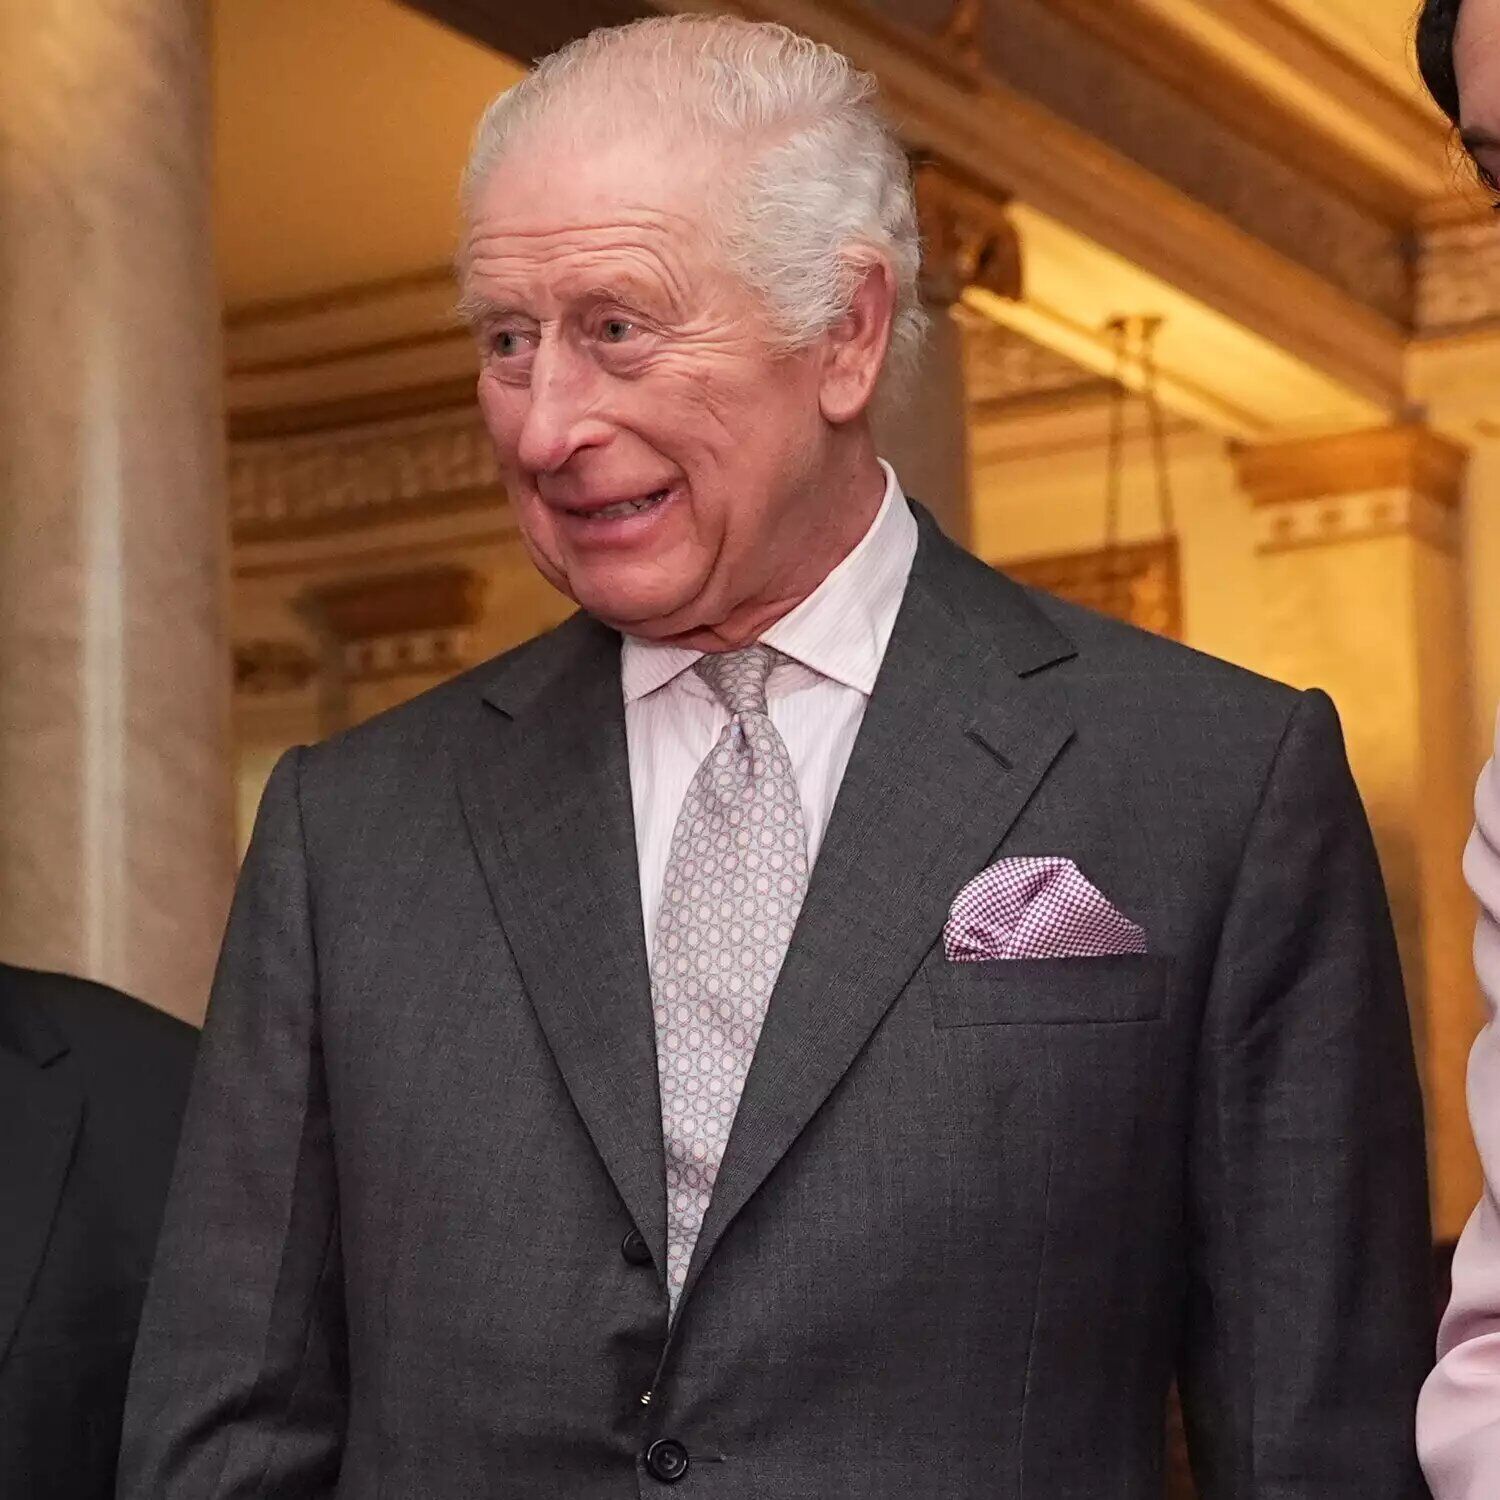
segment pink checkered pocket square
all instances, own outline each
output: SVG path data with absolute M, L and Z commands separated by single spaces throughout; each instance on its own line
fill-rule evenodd
M 1098 957 L 1148 953 L 1145 933 L 1111 904 L 1082 874 L 1072 860 L 1059 857 L 1017 857 L 998 860 L 969 882 L 954 901 L 943 936 L 947 959 L 959 962 L 1005 960 Z

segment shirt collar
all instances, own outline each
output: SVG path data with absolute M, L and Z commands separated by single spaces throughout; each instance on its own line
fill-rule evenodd
M 867 696 L 872 693 L 907 583 L 918 540 L 917 524 L 893 470 L 881 459 L 886 486 L 881 506 L 867 533 L 812 594 L 766 631 L 761 640 L 819 675 L 855 689 Z M 685 672 L 703 653 L 626 636 L 622 648 L 622 684 L 627 705 L 650 694 Z

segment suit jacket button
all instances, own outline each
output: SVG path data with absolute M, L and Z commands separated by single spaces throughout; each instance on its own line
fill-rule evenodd
M 682 1444 L 672 1439 L 663 1439 L 652 1443 L 645 1453 L 644 1462 L 647 1471 L 657 1480 L 666 1484 L 675 1484 L 685 1477 L 689 1467 L 689 1455 Z
M 643 1235 L 636 1229 L 632 1228 L 625 1236 L 621 1244 L 621 1254 L 626 1262 L 634 1266 L 645 1266 L 651 1264 L 652 1258 L 650 1249 Z

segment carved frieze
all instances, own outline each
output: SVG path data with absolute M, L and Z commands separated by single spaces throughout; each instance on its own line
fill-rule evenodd
M 1467 450 L 1422 426 L 1408 425 L 1243 448 L 1234 455 L 1240 483 L 1256 507 L 1256 545 L 1262 553 L 1396 535 L 1413 535 L 1442 550 L 1455 551 L 1459 544 L 1459 507 L 1467 471 Z
M 1018 234 L 1005 215 L 1005 201 L 968 183 L 933 158 L 920 154 L 914 157 L 914 187 L 923 245 L 922 294 L 926 302 L 945 307 L 954 305 L 967 287 L 976 287 L 1012 301 L 1020 298 L 1023 288 L 1022 252 Z
M 257 639 L 236 643 L 233 649 L 234 690 L 238 694 L 257 697 L 300 691 L 312 682 L 318 670 L 315 658 L 302 644 L 293 641 Z
M 1096 394 L 1106 384 L 1085 367 L 959 304 L 952 312 L 963 333 L 965 392 L 971 407 L 984 411 L 1000 405 L 1031 398 L 1077 393 Z
M 231 523 L 237 543 L 301 538 L 452 511 L 495 506 L 502 498 L 501 482 L 490 443 L 476 410 L 468 406 L 418 416 L 332 430 L 242 441 L 230 445 L 229 484 Z
M 328 642 L 338 671 L 345 682 L 366 682 L 407 675 L 447 675 L 471 664 L 474 628 L 482 617 L 487 580 L 481 573 L 463 566 L 446 565 L 346 579 L 311 589 L 301 597 L 301 609 Z
M 1269 444 L 1241 446 L 1234 454 L 1240 485 L 1258 506 L 1398 489 L 1410 490 L 1449 508 L 1456 506 L 1462 495 L 1468 460 L 1467 450 L 1418 423 Z
M 1262 554 L 1399 535 L 1416 537 L 1436 549 L 1456 554 L 1460 544 L 1459 516 L 1450 508 L 1419 493 L 1406 490 L 1388 490 L 1309 501 L 1290 501 L 1258 507 L 1255 519 L 1256 548 Z
M 345 643 L 341 652 L 343 676 L 348 683 L 367 683 L 414 675 L 444 677 L 456 674 L 474 663 L 472 635 L 468 629 L 451 629 L 409 632 L 402 635 Z

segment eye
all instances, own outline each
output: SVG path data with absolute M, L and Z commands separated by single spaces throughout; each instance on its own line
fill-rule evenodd
M 520 356 L 527 352 L 527 339 L 525 335 L 515 330 L 501 329 L 492 334 L 491 346 L 494 353 L 502 359 L 508 359 Z
M 635 325 L 624 318 L 615 317 L 604 319 L 600 326 L 600 337 L 605 343 L 620 344 L 627 340 L 635 330 Z

